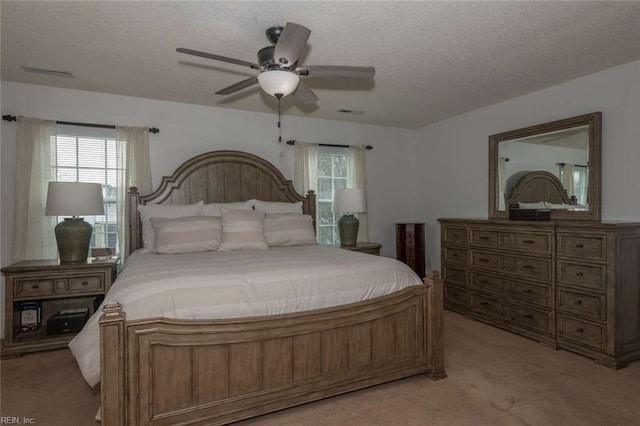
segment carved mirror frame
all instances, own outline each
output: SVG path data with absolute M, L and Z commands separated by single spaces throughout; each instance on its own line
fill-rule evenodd
M 588 141 L 589 157 L 588 193 L 589 211 L 575 211 L 551 210 L 551 220 L 580 220 L 599 221 L 601 217 L 601 128 L 602 115 L 600 111 L 592 113 L 515 130 L 489 136 L 489 219 L 507 219 L 509 215 L 508 208 L 504 211 L 498 210 L 497 202 L 497 173 L 499 150 L 499 143 L 508 141 L 582 126 L 588 126 L 589 143 Z

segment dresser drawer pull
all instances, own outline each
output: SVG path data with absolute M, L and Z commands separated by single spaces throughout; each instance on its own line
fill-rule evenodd
M 489 237 L 485 236 L 482 236 L 478 238 L 481 239 L 479 240 L 485 241 L 489 240 Z
M 31 289 L 38 289 L 40 288 L 39 284 L 35 284 L 31 286 Z
M 452 253 L 451 256 L 453 257 L 457 257 L 458 256 L 457 253 Z
M 578 305 L 582 305 L 582 301 L 581 300 L 577 300 L 573 302 L 575 303 L 573 304 Z
M 578 277 L 583 277 L 584 275 L 584 273 L 582 272 L 577 272 L 576 275 Z
M 530 314 L 527 314 L 523 315 L 523 318 L 533 320 L 536 318 L 532 315 Z
M 577 331 L 575 332 L 582 334 L 584 333 L 584 329 L 583 328 L 579 328 L 575 330 Z
M 485 301 L 478 303 L 482 306 L 487 306 L 491 305 L 487 302 L 483 302 Z
M 457 297 L 459 295 L 457 294 L 459 293 L 456 292 L 452 293 L 453 298 L 454 297 Z
M 83 286 L 85 286 L 89 284 L 88 281 L 84 281 L 80 284 Z
M 523 240 L 522 243 L 525 244 L 533 244 L 536 243 L 532 240 Z
M 533 270 L 536 268 L 532 265 L 523 265 L 523 267 L 521 268 L 529 270 Z
M 451 237 L 457 238 L 460 236 L 456 233 L 455 233 L 451 235 L 453 236 Z
M 480 283 L 485 285 L 489 285 L 491 283 L 487 280 L 484 279 L 479 281 Z
M 489 263 L 489 259 L 487 258 L 481 258 L 480 257 L 479 262 L 484 263 Z
M 575 245 L 575 248 L 582 248 L 584 247 L 582 243 L 579 243 Z
M 530 294 L 531 295 L 536 293 L 534 291 L 530 289 L 525 289 L 527 290 L 523 290 L 522 293 L 526 294 Z

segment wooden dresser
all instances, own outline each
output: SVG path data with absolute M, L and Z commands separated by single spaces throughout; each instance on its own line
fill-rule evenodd
M 445 280 L 445 308 L 536 340 L 555 348 L 562 348 L 585 355 L 608 367 L 619 368 L 640 357 L 640 223 L 562 222 L 530 222 L 499 220 L 440 219 L 442 272 Z
M 422 278 L 426 277 L 425 258 L 425 230 L 423 222 L 400 222 L 396 224 L 396 258 L 409 266 Z

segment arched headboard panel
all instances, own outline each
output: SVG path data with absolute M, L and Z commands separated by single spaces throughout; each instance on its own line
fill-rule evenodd
M 532 203 L 543 201 L 556 204 L 575 204 L 575 201 L 570 198 L 559 179 L 554 175 L 548 172 L 542 171 L 525 172 L 524 174 L 512 177 L 518 179 L 509 194 L 506 201 L 509 207 L 517 207 L 519 202 Z M 508 182 L 506 186 L 510 186 Z
M 255 155 L 243 152 L 226 150 L 210 152 L 199 155 L 185 162 L 170 176 L 163 177 L 160 186 L 148 195 L 139 195 L 136 188 L 129 188 L 129 247 L 131 253 L 142 246 L 140 218 L 137 208 L 139 204 L 192 204 L 202 200 L 206 203 L 226 203 L 257 199 L 265 201 L 292 202 L 303 201 L 303 213 L 311 215 L 315 226 L 315 193 L 310 190 L 306 197 L 298 194 L 289 180 L 271 163 Z

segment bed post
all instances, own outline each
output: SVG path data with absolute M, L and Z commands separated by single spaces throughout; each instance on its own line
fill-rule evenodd
M 433 380 L 445 379 L 447 376 L 444 369 L 444 341 L 443 318 L 443 299 L 444 295 L 443 288 L 443 281 L 438 271 L 431 271 L 424 279 L 425 283 L 428 287 L 427 292 L 427 359 L 432 369 L 426 375 Z
M 125 315 L 120 304 L 116 302 L 105 304 L 99 323 L 100 327 L 101 375 L 101 420 L 103 426 L 125 426 L 126 413 L 125 350 Z
M 125 216 L 128 221 L 128 228 L 129 232 L 127 233 L 128 241 L 128 254 L 130 254 L 142 246 L 141 237 L 141 231 L 138 208 L 140 197 L 137 187 L 130 187 L 128 191 L 128 198 L 129 204 L 128 204 Z

